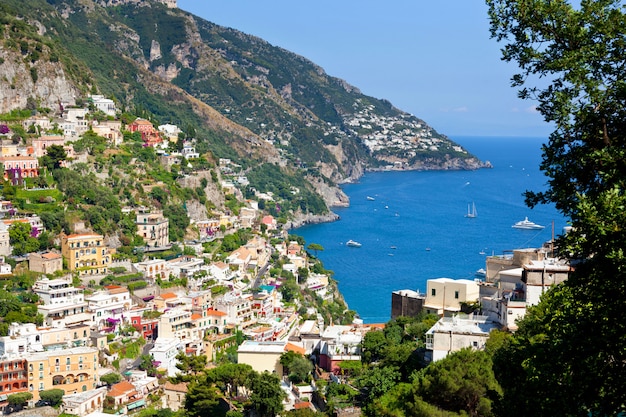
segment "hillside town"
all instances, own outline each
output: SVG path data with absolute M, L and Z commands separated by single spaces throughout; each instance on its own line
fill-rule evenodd
M 104 411 L 127 414 L 152 404 L 175 411 L 184 405 L 184 389 L 167 379 L 179 373 L 179 355 L 205 355 L 212 364 L 231 353 L 256 371 L 283 374 L 280 355 L 292 351 L 306 356 L 316 352 L 318 372 L 329 379 L 340 361 L 358 359 L 363 335 L 377 327 L 323 313 L 314 303 L 339 306 L 340 312 L 348 311 L 329 272 L 305 249 L 303 241 L 291 238 L 274 217 L 259 208 L 259 198 L 245 200 L 236 214 L 230 210 L 212 210 L 213 217 L 189 217 L 194 239 L 170 242 L 170 221 L 158 207 L 122 207 L 122 213 L 132 219 L 141 246 L 135 247 L 132 257 L 122 255 L 110 237 L 93 231 L 84 219 L 75 219 L 69 226 L 72 232 L 51 236 L 51 249 L 32 251 L 22 248 L 20 239 L 38 239 L 49 233 L 41 214 L 24 208 L 24 202 L 9 198 L 16 188 L 26 193 L 46 190 L 46 167 L 39 162 L 51 152 L 65 151 L 59 167 L 70 168 L 89 162 L 89 152 L 77 152 L 74 145 L 88 132 L 105 139 L 110 150 L 124 144 L 124 132 L 142 140 L 143 146 L 155 149 L 163 167 L 199 159 L 192 140 L 187 140 L 173 153 L 171 143 L 178 141 L 181 131 L 174 125 L 153 126 L 148 120 L 137 118 L 124 127 L 112 100 L 93 94 L 84 108 L 61 108 L 63 117 L 31 116 L 21 122 L 24 131 L 30 132 L 29 140 L 12 140 L 17 134 L 6 127 L 11 123 L 0 122 L 4 126 L 0 160 L 4 174 L 3 199 L 0 203 L 0 272 L 7 292 L 15 287 L 15 277 L 27 276 L 32 282 L 4 298 L 32 304 L 36 313 L 32 319 L 4 313 L 5 334 L 0 337 L 0 406 L 6 412 L 15 411 L 16 398 L 27 398 L 18 408 L 49 405 L 48 392 L 61 389 L 63 393 L 61 409 L 66 414 L 93 417 Z M 239 187 L 247 182 L 230 159 L 220 159 L 220 191 L 244 199 Z M 296 388 L 285 378 L 285 409 L 310 407 L 314 386 Z M 245 242 L 217 259 L 209 250 L 242 230 L 248 231 Z M 111 374 L 123 374 L 124 380 L 112 385 L 105 382 Z M 54 198 L 40 198 L 39 204 L 54 204 Z M 272 195 L 262 194 L 260 199 L 272 201 Z M 292 292 L 307 294 L 313 303 Z M 26 236 L 18 237 L 17 230 L 26 230 Z
M 136 118 L 124 127 L 113 101 L 93 94 L 87 107 L 62 109 L 62 119 L 34 116 L 22 120 L 23 129 L 34 134 L 29 140 L 11 140 L 12 132 L 4 128 L 0 160 L 4 168 L 3 199 L 0 203 L 0 272 L 8 292 L 15 277 L 27 275 L 33 282 L 19 290 L 16 300 L 32 303 L 37 311 L 33 321 L 18 315 L 4 314 L 5 335 L 0 336 L 0 406 L 6 412 L 15 411 L 16 395 L 28 393 L 19 408 L 49 405 L 49 391 L 62 389 L 61 411 L 70 415 L 97 417 L 105 411 L 125 415 L 153 405 L 176 412 L 185 406 L 186 382 L 178 382 L 182 357 L 203 356 L 214 365 L 230 354 L 257 372 L 280 375 L 284 409 L 319 409 L 318 381 L 341 382 L 342 363 L 361 362 L 365 334 L 383 329 L 385 324 L 364 324 L 347 310 L 332 276 L 308 250 L 303 241 L 289 235 L 276 218 L 259 207 L 259 201 L 272 201 L 274 196 L 259 192 L 254 199 L 245 199 L 242 187 L 249 182 L 230 159 L 219 159 L 219 190 L 244 202 L 236 213 L 231 210 L 189 211 L 192 238 L 170 241 L 170 220 L 159 207 L 122 207 L 123 214 L 130 217 L 141 245 L 134 248 L 132 257 L 118 253 L 119 247 L 109 237 L 91 230 L 83 219 L 74 219 L 70 232 L 51 237 L 55 244 L 43 251 L 24 251 L 16 230 L 23 229 L 35 240 L 48 230 L 39 213 L 21 208 L 6 196 L 12 186 L 31 192 L 47 185 L 37 180 L 47 174 L 40 163 L 50 150 L 65 152 L 59 167 L 70 168 L 89 161 L 88 153 L 75 151 L 73 147 L 88 131 L 106 139 L 108 149 L 116 149 L 130 133 L 156 152 L 162 165 L 168 168 L 200 159 L 193 140 L 185 140 L 172 152 L 172 144 L 182 139 L 179 127 L 168 124 L 155 127 L 148 120 Z M 567 279 L 570 267 L 551 256 L 549 248 L 517 250 L 507 256 L 488 256 L 484 275 L 474 280 L 441 278 L 429 280 L 425 295 L 411 289 L 393 292 L 391 318 L 431 315 L 439 320 L 425 333 L 425 362 L 435 362 L 462 348 L 483 349 L 492 330 L 516 331 L 516 320 L 524 316 L 527 307 L 536 304 L 544 290 Z M 283 356 L 289 352 L 312 359 L 314 376 L 307 384 L 294 385 L 285 374 Z M 214 256 L 216 244 L 246 229 L 246 241 L 219 257 Z M 338 318 L 319 307 L 335 303 L 344 314 Z M 113 375 L 121 375 L 121 381 L 110 383 Z M 95 112 L 106 117 L 98 119 L 90 116 Z

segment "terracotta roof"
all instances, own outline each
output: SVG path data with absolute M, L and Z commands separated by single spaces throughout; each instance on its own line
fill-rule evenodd
M 202 318 L 202 315 L 195 313 L 194 312 L 191 316 L 192 321 L 193 320 L 197 320 Z
M 174 391 L 178 392 L 182 392 L 186 393 L 187 391 L 187 387 L 188 383 L 184 382 L 178 383 L 179 384 L 174 384 L 168 381 L 163 386 L 164 390 Z
M 135 388 L 130 382 L 126 381 L 121 381 L 120 383 L 114 384 L 109 392 L 109 395 L 113 397 L 117 397 L 130 394 L 134 391 L 135 391 Z
M 174 293 L 164 293 L 159 296 L 163 299 L 171 299 L 178 298 L 178 296 Z
M 214 308 L 211 308 L 207 309 L 207 314 L 210 316 L 225 316 L 228 314 L 226 313 L 218 310 L 212 309 Z
M 60 254 L 56 253 L 49 252 L 41 255 L 42 258 L 49 259 L 57 259 L 62 257 Z
M 310 402 L 306 401 L 302 401 L 294 404 L 294 409 L 299 410 L 297 409 L 302 409 L 311 408 L 312 404 Z
M 288 342 L 285 346 L 285 351 L 290 351 L 304 355 L 305 354 L 305 350 L 304 348 Z
M 103 236 L 98 234 L 92 233 L 77 233 L 79 234 L 74 234 L 68 235 L 65 237 L 69 239 L 76 238 L 97 237 L 103 238 Z

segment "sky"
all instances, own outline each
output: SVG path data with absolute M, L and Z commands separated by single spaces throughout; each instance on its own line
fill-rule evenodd
M 536 102 L 520 100 L 509 81 L 517 68 L 514 64 L 501 61 L 501 44 L 490 38 L 487 10 L 484 0 L 439 0 L 431 1 L 409 0 L 318 0 L 314 1 L 292 0 L 232 0 L 220 1 L 198 0 L 178 0 L 178 7 L 211 22 L 257 36 L 272 44 L 303 56 L 323 68 L 329 75 L 343 79 L 366 95 L 389 100 L 394 106 L 423 120 L 439 132 L 448 136 L 521 136 L 546 137 L 552 129 L 535 110 Z

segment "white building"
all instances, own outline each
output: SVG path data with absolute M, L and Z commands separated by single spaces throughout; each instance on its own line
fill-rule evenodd
M 106 290 L 96 292 L 86 298 L 92 319 L 98 330 L 105 330 L 112 331 L 116 330 L 118 325 L 128 322 L 131 318 L 129 313 L 133 306 L 133 303 L 130 294 L 127 289 L 122 287 L 112 285 L 105 288 Z
M 42 314 L 47 325 L 55 327 L 62 327 L 75 324 L 90 322 L 92 318 L 88 311 L 88 304 L 85 300 L 83 290 L 73 287 L 71 279 L 52 279 L 44 278 L 35 282 L 33 286 L 33 292 L 37 294 L 43 302 L 43 304 L 38 305 L 38 312 Z
M 453 317 L 443 317 L 432 327 L 426 332 L 426 349 L 431 353 L 430 360 L 436 361 L 446 357 L 449 353 L 457 351 L 467 347 L 478 350 L 483 349 L 491 331 L 500 327 L 498 324 L 491 321 L 485 316 L 476 316 L 465 318 L 455 316 Z
M 158 337 L 153 348 L 149 351 L 154 361 L 157 368 L 158 369 L 166 371 L 168 377 L 174 376 L 181 371 L 176 368 L 177 361 L 176 357 L 180 351 L 183 351 L 184 347 L 183 343 L 178 338 L 170 338 Z

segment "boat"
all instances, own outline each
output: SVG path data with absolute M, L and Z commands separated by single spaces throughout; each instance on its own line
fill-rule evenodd
M 483 268 L 479 268 L 475 273 L 476 276 L 478 277 L 482 277 L 486 276 L 486 270 Z
M 465 216 L 465 217 L 470 218 L 475 218 L 477 217 L 477 213 L 476 208 L 474 203 L 472 203 L 471 209 L 470 211 L 470 206 L 468 203 L 468 210 L 466 215 Z
M 528 219 L 528 217 L 525 217 L 525 219 L 521 221 L 516 222 L 512 227 L 517 229 L 536 230 L 540 229 L 544 229 L 545 226 L 540 225 L 533 222 Z
M 369 196 L 365 197 L 368 199 L 366 200 L 373 201 L 376 199 L 373 197 Z
M 352 247 L 361 247 L 362 245 L 362 244 L 358 242 L 353 240 L 349 240 L 346 244 L 347 246 Z

